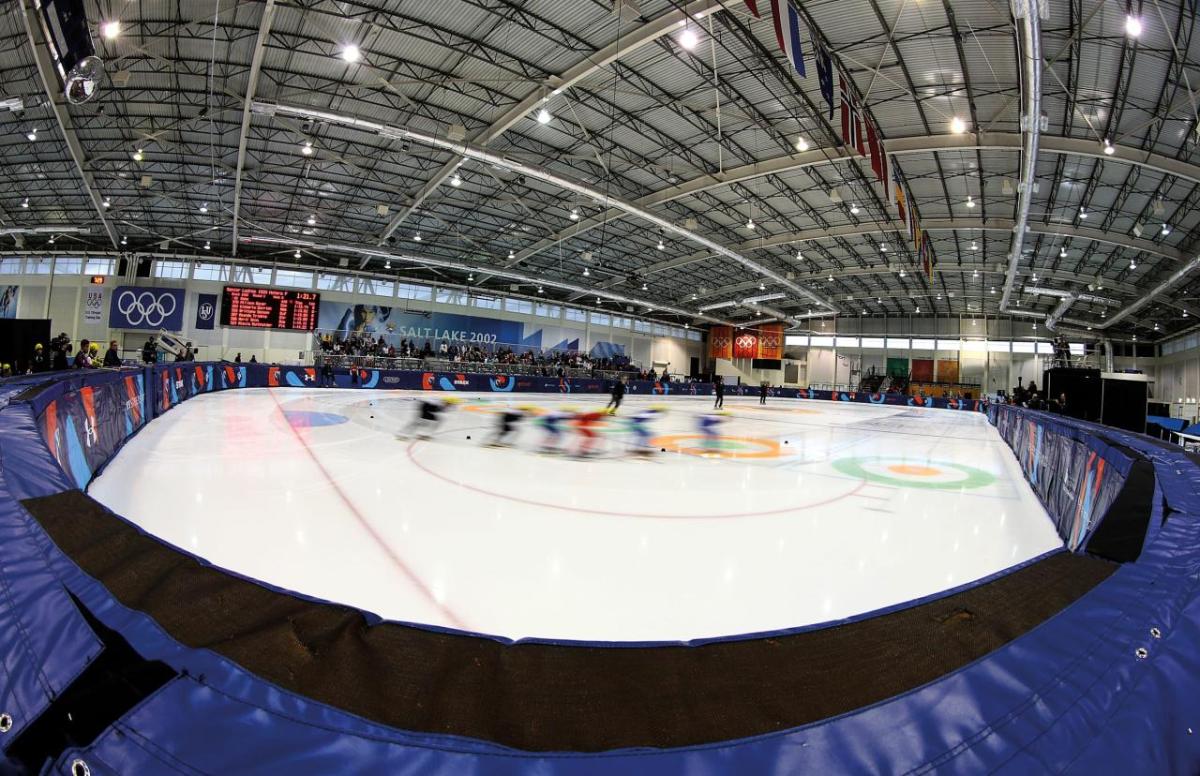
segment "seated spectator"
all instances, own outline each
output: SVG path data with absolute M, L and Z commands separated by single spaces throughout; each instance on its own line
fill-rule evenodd
M 104 367 L 121 367 L 121 358 L 118 349 L 118 344 L 116 340 L 109 341 L 109 347 L 104 356 L 103 363 Z

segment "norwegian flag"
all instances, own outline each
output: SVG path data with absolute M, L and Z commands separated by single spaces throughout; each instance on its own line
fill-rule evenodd
M 787 57 L 796 72 L 802 76 L 806 76 L 806 72 L 801 45 L 799 15 L 787 0 L 770 0 L 773 18 L 773 22 L 779 48 Z
M 761 15 L 758 9 L 756 0 L 744 0 L 747 7 L 751 13 L 755 18 L 761 18 Z
M 863 140 L 862 123 L 862 118 L 856 102 L 847 90 L 844 78 L 839 75 L 839 80 L 841 103 L 842 137 L 844 144 L 856 151 L 861 155 L 866 155 L 866 148 Z

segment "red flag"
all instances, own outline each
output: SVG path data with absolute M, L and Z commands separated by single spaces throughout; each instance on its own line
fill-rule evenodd
M 787 0 L 769 0 L 772 11 L 772 19 L 775 33 L 780 51 L 786 51 L 784 35 L 784 26 L 786 22 L 784 15 L 786 12 L 786 7 L 780 6 L 786 6 Z
M 752 14 L 756 18 L 761 18 L 761 15 L 758 9 L 756 0 L 745 0 L 746 5 Z
M 878 180 L 886 183 L 884 167 L 884 161 L 878 136 L 874 123 L 867 118 L 866 123 L 868 145 L 870 154 L 872 168 L 875 173 Z

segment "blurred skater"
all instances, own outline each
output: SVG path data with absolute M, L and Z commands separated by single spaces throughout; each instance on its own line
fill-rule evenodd
M 714 378 L 714 386 L 715 400 L 713 408 L 715 410 L 723 408 L 723 403 L 725 391 L 725 387 L 723 377 L 717 374 Z
M 537 420 L 545 433 L 545 438 L 540 448 L 542 452 L 560 452 L 564 424 L 572 417 L 575 411 L 574 407 L 564 407 L 560 409 L 552 409 Z
M 763 381 L 760 386 L 760 405 L 765 405 L 768 394 L 769 388 L 769 382 Z
M 659 407 L 650 407 L 638 411 L 628 419 L 630 430 L 634 437 L 634 441 L 631 452 L 637 455 L 645 455 L 653 453 L 653 448 L 650 442 L 653 435 L 650 427 L 651 421 L 664 411 Z
M 725 420 L 725 413 L 719 414 L 705 414 L 698 417 L 698 427 L 702 438 L 702 447 L 706 449 L 714 449 L 718 446 L 719 436 L 717 429 Z
M 446 411 L 453 400 L 449 399 L 443 400 L 422 398 L 417 400 L 418 408 L 415 416 L 398 437 L 402 439 L 415 435 L 417 439 L 428 440 L 437 429 L 441 422 L 442 414 Z
M 607 409 L 600 411 L 595 411 L 577 414 L 575 418 L 575 425 L 582 438 L 577 454 L 581 457 L 588 457 L 594 452 L 599 436 L 596 429 L 603 423 L 605 417 L 609 414 Z
M 626 391 L 625 381 L 624 378 L 618 378 L 614 383 L 612 388 L 610 401 L 606 407 L 609 411 L 609 414 L 615 414 L 621 403 Z
M 519 422 L 531 408 L 527 407 L 505 407 L 498 414 L 498 425 L 492 437 L 488 442 L 488 446 L 497 447 L 508 446 L 508 440 Z

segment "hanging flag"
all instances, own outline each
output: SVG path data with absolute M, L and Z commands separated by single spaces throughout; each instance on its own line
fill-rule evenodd
M 761 18 L 761 15 L 758 9 L 756 0 L 745 0 L 746 5 L 752 14 L 756 18 Z
M 928 281 L 932 284 L 933 276 L 933 270 L 931 252 L 931 248 L 929 242 L 929 238 L 927 234 L 922 234 L 920 242 L 920 255 L 922 267 Z
M 857 104 L 846 88 L 844 77 L 839 75 L 841 106 L 842 132 L 843 143 L 852 150 L 856 150 L 861 155 L 866 155 L 865 147 L 862 136 L 861 119 Z
M 886 182 L 886 178 L 884 172 L 884 163 L 877 131 L 872 120 L 865 119 L 867 139 L 872 168 L 878 180 Z
M 831 121 L 834 114 L 833 68 L 831 55 L 827 49 L 817 41 L 821 40 L 810 30 L 810 38 L 815 48 L 815 57 L 820 90 L 828 105 L 828 116 Z
M 919 254 L 922 237 L 922 231 L 918 222 L 916 222 L 914 213 L 914 219 L 913 250 Z
M 802 53 L 799 29 L 799 15 L 787 0 L 770 0 L 774 28 L 779 48 L 785 55 L 797 73 L 802 76 L 806 75 L 805 66 Z
M 900 222 L 904 224 L 907 230 L 909 223 L 906 210 L 906 199 L 903 187 L 898 180 L 895 180 L 894 187 L 894 193 L 895 201 Z M 893 169 L 893 174 L 896 174 Z

